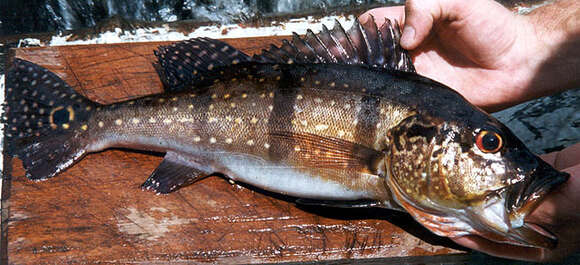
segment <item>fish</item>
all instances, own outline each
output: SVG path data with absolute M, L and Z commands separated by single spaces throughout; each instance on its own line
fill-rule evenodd
M 307 32 L 304 36 L 295 35 L 278 46 L 273 45 L 256 55 L 250 56 L 221 41 L 207 38 L 196 38 L 159 47 L 155 52 L 159 74 L 166 92 L 105 105 L 94 102 L 77 92 L 51 71 L 30 62 L 15 58 L 6 78 L 6 103 L 4 107 L 5 149 L 8 155 L 20 159 L 29 179 L 38 181 L 56 176 L 90 153 L 117 147 L 166 153 L 163 160 L 140 187 L 161 194 L 168 194 L 218 172 L 232 180 L 296 198 L 296 203 L 340 207 L 369 207 L 386 208 L 406 212 L 435 234 L 448 237 L 477 235 L 496 242 L 539 248 L 555 248 L 557 237 L 537 224 L 529 223 L 526 218 L 550 191 L 566 182 L 570 174 L 557 171 L 534 154 L 501 122 L 467 101 L 461 94 L 443 84 L 418 74 L 408 53 L 399 45 L 400 27 L 388 19 L 380 26 L 371 19 L 362 24 L 357 19 L 348 31 L 337 22 L 331 30 L 324 26 L 320 33 Z

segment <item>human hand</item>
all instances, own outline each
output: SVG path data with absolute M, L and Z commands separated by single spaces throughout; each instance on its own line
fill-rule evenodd
M 384 18 L 396 19 L 404 25 L 401 45 L 409 50 L 418 73 L 443 83 L 458 91 L 471 102 L 489 111 L 497 111 L 521 102 L 569 88 L 570 83 L 578 84 L 578 75 L 571 75 L 575 80 L 560 86 L 561 79 L 570 78 L 562 72 L 556 73 L 552 70 L 544 74 L 542 79 L 538 81 L 538 76 L 546 60 L 552 56 L 557 48 L 555 37 L 546 33 L 545 23 L 537 22 L 537 17 L 516 15 L 493 0 L 475 0 L 468 3 L 458 0 L 440 1 L 434 0 L 424 1 L 408 0 L 405 6 L 372 9 L 361 16 L 361 21 L 366 21 L 371 14 L 380 26 L 384 22 Z M 571 71 L 579 70 L 577 66 Z
M 493 242 L 477 236 L 467 236 L 452 239 L 458 244 L 486 253 L 496 256 L 515 259 L 534 261 L 553 261 L 562 259 L 580 250 L 580 230 L 578 226 L 580 219 L 580 163 L 577 161 L 580 156 L 580 143 L 561 151 L 543 155 L 542 158 L 557 169 L 570 173 L 571 175 L 570 179 L 560 187 L 548 194 L 538 207 L 525 220 L 540 225 L 556 235 L 560 241 L 555 249 L 547 249 L 523 247 Z

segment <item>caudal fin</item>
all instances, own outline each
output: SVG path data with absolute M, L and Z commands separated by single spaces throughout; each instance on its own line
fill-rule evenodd
M 6 102 L 4 106 L 5 148 L 7 154 L 21 159 L 28 178 L 35 180 L 41 180 L 52 177 L 74 163 L 86 152 L 87 128 L 86 122 L 97 104 L 88 100 L 76 92 L 55 74 L 40 66 L 24 60 L 16 59 L 6 75 Z

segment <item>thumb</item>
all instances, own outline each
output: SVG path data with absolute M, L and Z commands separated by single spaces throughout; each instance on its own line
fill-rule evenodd
M 415 0 L 407 0 L 405 7 L 405 24 L 401 39 L 401 44 L 403 48 L 410 50 L 414 49 L 426 39 L 433 27 L 434 21 L 440 20 L 442 9 L 440 1 L 426 0 L 421 1 Z

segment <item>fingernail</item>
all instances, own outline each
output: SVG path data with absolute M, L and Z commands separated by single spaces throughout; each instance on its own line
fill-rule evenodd
M 402 46 L 407 47 L 411 46 L 412 42 L 413 43 L 415 36 L 415 32 L 414 28 L 408 25 L 405 25 L 403 31 L 402 36 L 400 42 Z

